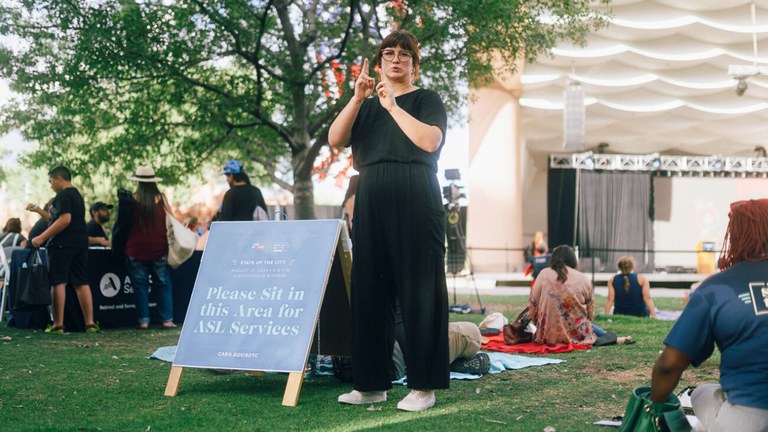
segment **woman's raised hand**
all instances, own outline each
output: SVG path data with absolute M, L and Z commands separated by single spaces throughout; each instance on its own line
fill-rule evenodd
M 388 111 L 392 111 L 396 107 L 395 94 L 394 88 L 384 73 L 380 73 L 380 82 L 376 86 L 376 90 L 379 97 L 380 104 Z
M 355 83 L 355 89 L 354 98 L 355 98 L 361 101 L 366 99 L 371 96 L 373 92 L 375 84 L 374 79 L 369 76 L 369 64 L 368 59 L 364 59 L 362 70 Z

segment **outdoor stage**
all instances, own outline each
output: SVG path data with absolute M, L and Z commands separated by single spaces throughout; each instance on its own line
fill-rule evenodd
M 482 294 L 487 291 L 489 295 L 494 288 L 521 287 L 529 287 L 531 282 L 531 275 L 526 276 L 522 273 L 476 273 L 473 280 Z M 705 274 L 685 273 L 642 273 L 649 281 L 653 290 L 663 288 L 681 290 L 688 290 L 692 284 L 702 281 L 710 275 Z M 450 273 L 446 277 L 450 294 L 455 286 L 461 292 L 473 288 L 471 277 L 459 275 L 455 278 Z M 613 277 L 616 273 L 585 273 L 594 280 L 594 284 L 599 295 L 601 291 L 599 287 L 606 287 L 609 279 Z

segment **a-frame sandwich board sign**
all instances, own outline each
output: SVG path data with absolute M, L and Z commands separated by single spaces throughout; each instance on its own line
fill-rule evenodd
M 201 262 L 165 392 L 166 396 L 176 396 L 184 367 L 290 373 L 282 404 L 290 407 L 297 404 L 305 369 L 310 352 L 333 355 L 349 355 L 351 326 L 349 303 L 350 293 L 351 246 L 345 222 L 341 220 L 309 220 L 303 221 L 235 222 L 213 222 Z

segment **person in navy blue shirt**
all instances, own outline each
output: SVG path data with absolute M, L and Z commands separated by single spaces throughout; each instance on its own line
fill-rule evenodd
M 684 370 L 691 364 L 698 366 L 711 356 L 716 345 L 721 354 L 719 384 L 705 384 L 696 388 L 691 395 L 694 412 L 708 431 L 768 431 L 768 331 L 768 199 L 735 202 L 731 206 L 730 219 L 719 263 L 720 273 L 709 277 L 691 296 L 688 304 L 677 322 L 664 341 L 666 347 L 653 368 L 651 399 L 654 404 L 664 402 L 677 385 Z
M 617 266 L 621 273 L 617 274 L 611 279 L 608 280 L 608 296 L 605 307 L 605 314 L 609 315 L 615 300 L 615 307 L 613 313 L 620 315 L 627 315 L 656 318 L 655 306 L 651 297 L 649 280 L 642 275 L 635 273 L 635 260 L 630 256 L 623 256 L 618 259 Z

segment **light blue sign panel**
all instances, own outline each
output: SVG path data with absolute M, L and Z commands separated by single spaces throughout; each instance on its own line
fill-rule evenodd
M 179 341 L 174 366 L 287 372 L 303 372 L 316 326 L 320 307 L 343 222 L 339 220 L 314 220 L 308 221 L 234 222 L 217 222 L 212 225 Z

